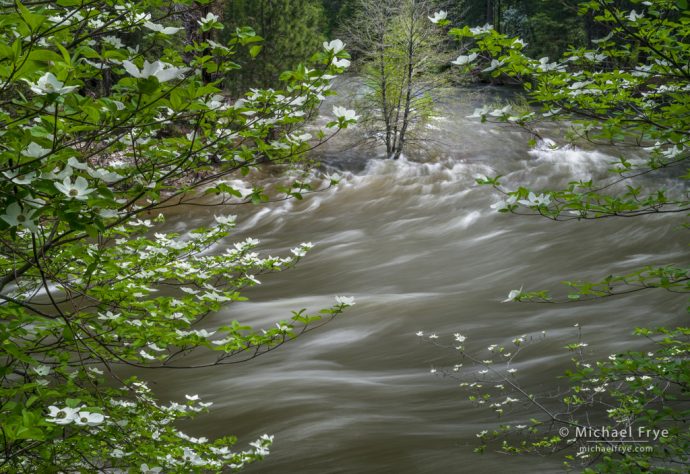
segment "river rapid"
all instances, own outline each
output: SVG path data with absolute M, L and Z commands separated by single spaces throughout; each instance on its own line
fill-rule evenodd
M 294 270 L 264 276 L 260 285 L 246 292 L 251 301 L 229 306 L 207 321 L 208 328 L 234 318 L 264 328 L 298 309 L 317 310 L 331 305 L 335 295 L 355 296 L 356 305 L 327 326 L 258 359 L 235 366 L 189 371 L 155 371 L 145 374 L 165 396 L 177 400 L 193 392 L 214 403 L 211 411 L 184 428 L 188 434 L 210 436 L 231 433 L 239 437 L 238 448 L 266 432 L 276 436 L 268 458 L 248 468 L 247 473 L 515 473 L 560 472 L 561 457 L 511 457 L 489 450 L 481 456 L 472 452 L 479 443 L 475 433 L 503 422 L 523 423 L 538 413 L 518 402 L 501 421 L 490 410 L 471 404 L 455 379 L 439 375 L 458 361 L 457 352 L 430 344 L 452 345 L 454 332 L 467 336 L 466 347 L 487 359 L 489 344 L 509 345 L 512 338 L 523 334 L 547 337 L 526 348 L 516 363 L 516 379 L 534 394 L 554 391 L 561 382 L 554 378 L 570 367 L 566 344 L 577 341 L 580 328 L 587 358 L 603 358 L 613 353 L 644 346 L 630 334 L 635 326 L 675 325 L 685 318 L 686 296 L 654 290 L 587 303 L 558 305 L 502 302 L 512 289 L 567 291 L 559 281 L 602 278 L 612 273 L 624 273 L 645 265 L 687 262 L 687 249 L 677 217 L 654 216 L 554 223 L 543 218 L 497 214 L 490 206 L 501 198 L 490 188 L 475 185 L 475 176 L 501 174 L 506 187 L 526 186 L 541 190 L 563 186 L 572 179 L 603 178 L 614 157 L 607 149 L 527 147 L 528 137 L 514 129 L 467 118 L 482 101 L 499 99 L 501 95 L 456 93 L 447 96 L 441 117 L 430 123 L 428 151 L 396 161 L 384 160 L 371 148 L 347 149 L 347 135 L 320 152 L 329 167 L 344 177 L 336 189 L 266 206 L 207 210 L 188 209 L 176 215 L 174 225 L 179 231 L 213 221 L 213 213 L 238 213 L 239 229 L 227 245 L 250 236 L 261 240 L 261 249 L 272 254 L 285 254 L 302 242 L 313 242 L 315 247 Z M 680 186 L 671 176 L 648 176 L 644 185 Z M 476 378 L 476 369 L 469 368 L 468 379 Z

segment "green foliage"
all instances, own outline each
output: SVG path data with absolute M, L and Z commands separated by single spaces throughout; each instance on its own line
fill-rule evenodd
M 326 18 L 320 1 L 314 0 L 240 0 L 226 3 L 224 24 L 230 32 L 243 25 L 250 25 L 262 39 L 260 53 L 257 45 L 254 50 L 238 55 L 244 67 L 228 81 L 228 86 L 233 90 L 245 90 L 250 87 L 276 87 L 281 72 L 287 69 L 292 69 L 318 49 L 325 38 L 323 33 L 326 28 Z
M 334 305 L 315 314 L 302 310 L 266 329 L 254 329 L 233 319 L 213 328 L 201 320 L 224 305 L 243 300 L 242 289 L 258 284 L 260 275 L 293 267 L 313 245 L 301 244 L 286 256 L 261 256 L 256 249 L 259 242 L 251 238 L 230 245 L 226 242 L 234 226 L 234 216 L 217 215 L 211 225 L 178 234 L 162 229 L 165 209 L 175 206 L 238 204 L 299 196 L 320 187 L 301 178 L 286 186 L 281 195 L 271 196 L 259 187 L 247 192 L 219 179 L 266 163 L 296 168 L 302 153 L 355 121 L 353 116 L 342 117 L 313 137 L 300 128 L 330 88 L 330 78 L 342 71 L 334 64 L 347 53 L 331 50 L 316 53 L 311 64 L 284 74 L 283 90 L 254 90 L 233 101 L 220 88 L 224 76 L 236 73 L 236 51 L 253 47 L 259 39 L 250 28 L 237 28 L 221 45 L 205 34 L 224 27 L 210 11 L 191 25 L 181 26 L 196 2 L 127 2 L 105 0 L 87 3 L 65 1 L 3 4 L 0 25 L 0 210 L 0 360 L 0 468 L 5 472 L 202 472 L 238 469 L 265 456 L 273 439 L 266 434 L 244 450 L 232 450 L 233 436 L 210 441 L 185 435 L 174 422 L 209 409 L 194 393 L 183 402 L 160 403 L 143 380 L 122 377 L 120 367 L 152 368 L 210 366 L 236 363 L 262 355 L 337 316 L 354 301 L 340 296 Z M 194 351 L 196 364 L 184 361 Z
M 571 46 L 583 46 L 586 42 L 589 25 L 586 18 L 576 16 L 577 0 L 465 0 L 460 2 L 453 2 L 448 6 L 449 16 L 462 26 L 468 26 L 488 24 L 501 33 L 511 36 L 518 36 L 527 42 L 526 52 L 530 55 L 558 57 Z
M 539 215 L 555 221 L 654 216 L 687 217 L 690 205 L 687 189 L 690 130 L 690 46 L 686 40 L 690 32 L 690 14 L 680 2 L 669 0 L 619 2 L 612 0 L 593 0 L 580 3 L 580 13 L 597 23 L 601 36 L 592 40 L 592 48 L 574 47 L 558 60 L 529 58 L 524 41 L 501 34 L 489 26 L 453 28 L 450 33 L 462 42 L 464 49 L 455 62 L 463 72 L 474 69 L 495 77 L 508 76 L 522 83 L 535 106 L 533 110 L 485 107 L 474 111 L 474 116 L 484 121 L 514 123 L 541 139 L 539 124 L 545 120 L 562 120 L 570 126 L 569 141 L 613 147 L 620 158 L 611 160 L 608 179 L 570 182 L 566 189 L 506 189 L 498 177 L 478 179 L 479 184 L 492 186 L 504 196 L 493 207 L 504 213 Z M 584 449 L 567 456 L 567 468 L 576 460 L 592 463 L 586 472 L 685 472 L 690 461 L 687 422 L 688 381 L 690 377 L 688 327 L 659 330 L 638 329 L 637 333 L 654 339 L 656 350 L 611 355 L 608 361 L 591 364 L 582 360 L 583 341 L 566 346 L 579 355 L 574 371 L 567 373 L 571 388 L 559 407 L 550 409 L 507 376 L 499 379 L 548 417 L 519 427 L 519 442 L 513 442 L 516 427 L 504 426 L 492 433 L 482 432 L 481 440 L 502 440 L 501 450 L 509 453 L 554 452 L 564 447 L 564 440 L 545 429 L 554 424 L 571 429 L 591 426 L 592 420 L 603 422 L 610 429 L 633 429 L 666 430 L 647 450 L 615 449 L 611 436 L 599 436 L 589 440 L 592 447 L 602 448 L 593 454 Z M 505 301 L 570 302 L 595 299 L 658 288 L 673 292 L 690 292 L 690 268 L 680 263 L 634 269 L 622 275 L 610 275 L 598 281 L 566 281 L 570 290 L 565 298 L 553 298 L 548 291 L 512 290 Z M 488 402 L 494 396 L 485 392 L 472 394 L 473 400 Z M 494 375 L 501 375 L 476 357 L 471 359 Z M 583 442 L 581 435 L 565 443 L 575 446 Z M 542 141 L 542 146 L 559 147 L 555 142 Z M 689 227 L 682 220 L 678 230 Z M 502 403 L 496 410 L 502 415 Z
M 690 434 L 683 423 L 690 414 L 687 399 L 690 394 L 690 330 L 683 328 L 660 330 L 637 329 L 634 334 L 647 338 L 652 345 L 646 352 L 631 351 L 620 354 L 612 354 L 604 361 L 588 361 L 584 350 L 589 346 L 581 339 L 565 347 L 572 355 L 573 369 L 566 373 L 568 388 L 557 395 L 531 393 L 519 383 L 523 373 L 513 368 L 524 359 L 528 348 L 537 345 L 546 338 L 545 333 L 535 336 L 520 335 L 506 345 L 493 344 L 487 348 L 488 355 L 478 348 L 469 351 L 467 337 L 456 333 L 452 349 L 458 353 L 459 360 L 450 371 L 434 369 L 434 373 L 459 380 L 468 400 L 480 408 L 493 411 L 499 417 L 512 419 L 491 430 L 484 430 L 476 434 L 481 444 L 474 450 L 480 454 L 491 448 L 509 454 L 560 454 L 568 470 L 586 466 L 583 472 L 685 472 L 690 459 Z M 523 421 L 526 406 L 537 415 Z M 428 340 L 438 346 L 437 337 L 433 334 Z
M 621 147 L 620 158 L 611 163 L 611 179 L 603 182 L 574 181 L 565 189 L 536 192 L 522 188 L 512 191 L 504 190 L 496 180 L 487 181 L 504 194 L 506 198 L 495 206 L 502 211 L 522 213 L 527 209 L 554 220 L 591 219 L 685 213 L 690 207 L 687 194 L 673 189 L 652 188 L 642 180 L 652 174 L 687 168 L 687 149 L 690 105 L 686 91 L 690 85 L 687 67 L 690 49 L 681 39 L 687 36 L 690 22 L 687 11 L 678 11 L 675 2 L 659 1 L 643 12 L 618 10 L 610 1 L 584 3 L 584 11 L 597 13 L 596 19 L 606 25 L 611 33 L 597 41 L 594 49 L 575 48 L 558 61 L 550 62 L 548 58 L 531 59 L 523 54 L 524 44 L 520 40 L 506 37 L 489 28 L 457 28 L 450 31 L 455 37 L 474 40 L 476 45 L 455 61 L 464 69 L 479 68 L 495 76 L 508 75 L 522 81 L 534 103 L 542 109 L 540 114 L 533 111 L 516 111 L 509 107 L 493 110 L 489 107 L 475 110 L 474 115 L 483 120 L 517 123 L 538 137 L 540 121 L 559 119 L 573 124 L 570 134 L 574 142 L 586 140 L 596 144 Z M 677 173 L 674 178 L 682 186 L 687 177 Z M 642 153 L 643 159 L 631 155 L 634 150 Z

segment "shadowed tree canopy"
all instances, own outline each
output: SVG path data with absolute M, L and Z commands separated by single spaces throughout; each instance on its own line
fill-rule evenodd
M 228 3 L 225 10 L 225 20 L 226 30 L 229 34 L 239 27 L 247 25 L 253 28 L 258 35 L 264 39 L 262 51 L 253 59 L 247 51 L 237 56 L 242 60 L 243 69 L 233 76 L 232 82 L 228 84 L 233 91 L 244 90 L 248 87 L 270 87 L 276 85 L 281 71 L 294 67 L 317 50 L 325 39 L 323 32 L 326 27 L 326 19 L 321 1 L 317 0 L 236 0 Z

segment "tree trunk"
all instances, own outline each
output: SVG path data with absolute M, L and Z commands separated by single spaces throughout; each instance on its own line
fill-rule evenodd
M 412 99 L 413 83 L 415 51 L 415 42 L 416 2 L 413 1 L 410 12 L 408 35 L 406 87 L 404 112 L 396 150 L 393 159 L 399 159 L 404 149 L 405 141 L 405 137 L 409 123 L 410 117 Z

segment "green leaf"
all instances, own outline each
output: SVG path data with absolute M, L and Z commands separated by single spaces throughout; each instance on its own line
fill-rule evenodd
M 41 24 L 46 20 L 46 17 L 41 15 L 35 14 L 28 10 L 21 2 L 17 1 L 15 3 L 19 11 L 21 17 L 24 21 L 30 28 L 32 31 L 36 31 Z
M 262 45 L 253 45 L 255 46 L 251 46 L 249 50 L 249 53 L 252 58 L 256 57 L 260 52 L 262 49 Z
M 69 326 L 66 325 L 63 330 L 62 334 L 63 338 L 67 341 L 73 341 L 74 339 L 74 334 L 72 330 Z
M 158 80 L 154 75 L 149 77 L 137 80 L 138 91 L 143 94 L 151 95 L 161 86 Z
M 53 51 L 44 49 L 33 49 L 29 54 L 27 59 L 33 61 L 39 61 L 57 63 L 62 63 L 63 58 L 59 55 Z

